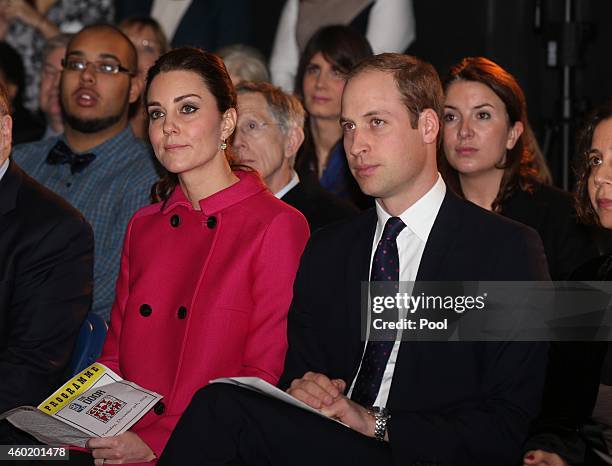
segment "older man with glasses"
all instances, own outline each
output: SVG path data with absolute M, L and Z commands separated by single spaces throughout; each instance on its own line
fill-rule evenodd
M 128 106 L 137 99 L 142 89 L 142 81 L 137 76 L 137 53 L 130 40 L 116 28 L 108 25 L 96 25 L 85 28 L 73 37 L 67 47 L 60 80 L 60 103 L 65 132 L 57 137 L 15 147 L 13 157 L 28 174 L 64 198 L 81 211 L 93 227 L 95 243 L 94 272 L 94 297 L 92 310 L 107 319 L 114 299 L 114 287 L 119 268 L 120 252 L 125 228 L 133 213 L 140 207 L 147 204 L 150 187 L 157 178 L 154 163 L 148 147 L 134 136 L 128 124 Z
M 326 191 L 311 179 L 301 180 L 293 168 L 296 155 L 304 139 L 304 110 L 297 97 L 284 93 L 281 89 L 264 82 L 254 82 L 244 81 L 237 85 L 238 103 L 238 122 L 234 142 L 234 147 L 240 162 L 258 171 L 270 191 L 278 198 L 300 211 L 306 218 L 312 231 L 341 219 L 354 215 L 357 211 L 354 207 Z

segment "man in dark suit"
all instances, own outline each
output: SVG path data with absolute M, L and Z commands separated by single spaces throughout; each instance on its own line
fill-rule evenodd
M 436 160 L 443 100 L 440 82 L 433 67 L 410 56 L 384 54 L 365 59 L 350 73 L 342 99 L 342 123 L 348 163 L 362 190 L 376 198 L 376 207 L 357 217 L 314 233 L 304 253 L 295 282 L 288 327 L 289 347 L 280 388 L 346 426 L 239 387 L 212 384 L 197 393 L 171 437 L 158 466 L 173 464 L 370 465 L 509 465 L 517 463 L 530 421 L 538 412 L 546 363 L 546 345 L 520 342 L 401 342 L 397 335 L 390 341 L 362 341 L 360 329 L 361 282 L 380 281 L 544 280 L 548 278 L 541 240 L 533 230 L 483 210 L 451 194 L 438 174 Z
M 8 103 L 4 87 L 0 86 L 0 408 L 0 413 L 21 405 L 38 405 L 64 381 L 65 373 L 79 329 L 90 307 L 92 287 L 93 238 L 91 228 L 79 212 L 59 197 L 29 177 L 10 159 L 12 119 L 8 112 Z M 5 421 L 0 421 L 0 444 L 16 444 L 31 443 L 30 439 Z
M 237 85 L 238 101 L 238 123 L 235 135 L 234 146 L 240 162 L 257 170 L 270 190 L 278 198 L 299 210 L 306 218 L 312 231 L 335 221 L 349 217 L 358 212 L 356 208 L 323 189 L 314 179 L 299 177 L 293 168 L 296 155 L 304 139 L 304 110 L 297 97 L 284 93 L 281 89 L 264 82 L 243 82 Z

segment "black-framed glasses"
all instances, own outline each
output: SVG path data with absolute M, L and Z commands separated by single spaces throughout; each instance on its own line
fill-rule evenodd
M 118 63 L 113 61 L 87 61 L 81 58 L 73 57 L 62 60 L 62 65 L 65 70 L 83 72 L 89 65 L 93 65 L 93 68 L 96 73 L 106 74 L 110 75 L 120 73 L 126 73 L 131 76 L 135 75 L 131 71 Z

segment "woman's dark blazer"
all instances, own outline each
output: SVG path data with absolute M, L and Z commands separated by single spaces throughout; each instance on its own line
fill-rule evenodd
M 568 278 L 571 273 L 588 260 L 597 256 L 597 250 L 585 226 L 578 223 L 571 194 L 548 185 L 536 185 L 532 193 L 518 190 L 512 196 L 502 203 L 500 214 L 534 228 L 539 234 L 543 243 L 548 262 L 550 275 L 553 280 L 563 280 Z

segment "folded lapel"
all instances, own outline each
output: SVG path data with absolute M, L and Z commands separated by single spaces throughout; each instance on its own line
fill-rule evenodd
M 348 328 L 351 346 L 349 352 L 353 370 L 352 379 L 357 371 L 365 343 L 361 341 L 361 282 L 369 280 L 369 273 L 372 245 L 377 222 L 376 209 L 371 209 L 363 215 L 362 222 L 356 224 L 357 230 L 349 250 L 349 255 L 346 266 L 347 280 L 346 296 L 348 296 L 346 321 L 349 323 Z
M 455 238 L 454 234 L 458 231 L 458 226 L 460 218 L 459 211 L 460 211 L 459 204 L 461 200 L 447 188 L 445 196 L 435 220 L 427 241 L 419 266 L 416 281 L 428 281 L 443 280 L 445 257 L 452 247 Z

